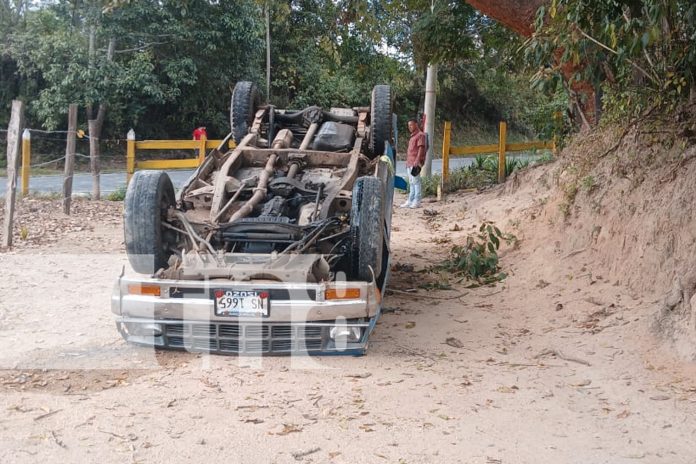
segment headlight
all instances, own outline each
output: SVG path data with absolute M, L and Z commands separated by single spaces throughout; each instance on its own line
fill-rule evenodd
M 343 341 L 356 342 L 360 341 L 362 333 L 362 329 L 359 327 L 335 326 L 330 329 L 330 338 L 336 341 Z

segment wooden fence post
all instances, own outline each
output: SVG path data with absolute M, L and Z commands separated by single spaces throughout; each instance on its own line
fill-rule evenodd
M 63 187 L 63 213 L 69 216 L 71 205 L 72 189 L 74 169 L 76 145 L 77 110 L 77 104 L 70 104 L 68 114 L 68 126 L 66 146 L 65 165 Z
M 90 151 L 90 165 L 92 176 L 92 200 L 100 200 L 100 142 L 99 137 L 101 133 L 98 120 L 94 119 L 90 119 L 88 122 L 88 127 Z
M 131 178 L 135 171 L 135 133 L 133 129 L 130 129 L 127 134 L 127 182 L 127 186 L 129 183 Z
M 451 143 L 451 121 L 445 121 L 444 126 L 444 130 L 442 150 L 442 174 L 443 186 L 447 182 L 449 174 L 449 159 Z
M 206 144 L 207 138 L 205 135 L 201 135 L 199 142 L 199 165 L 202 164 L 205 158 L 206 154 Z
M 506 121 L 501 121 L 499 125 L 499 133 L 498 156 L 498 183 L 502 183 L 505 182 L 506 176 Z
M 29 191 L 29 187 L 31 155 L 31 137 L 29 129 L 24 129 L 22 136 L 22 158 L 21 181 L 21 192 L 23 197 L 28 195 Z
M 14 213 L 16 194 L 17 172 L 18 164 L 20 153 L 20 135 L 22 132 L 24 124 L 24 103 L 18 100 L 13 100 L 12 105 L 11 116 L 7 134 L 7 182 L 6 187 L 2 246 L 8 248 L 12 246 L 13 219 Z

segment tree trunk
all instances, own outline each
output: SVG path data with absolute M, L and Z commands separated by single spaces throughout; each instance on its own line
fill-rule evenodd
M 90 74 L 93 70 L 95 65 L 95 51 L 96 29 L 94 25 L 92 25 L 89 30 L 88 47 L 88 62 Z M 86 106 L 86 118 L 89 122 L 89 120 L 93 119 L 93 106 L 90 102 Z
M 77 111 L 77 104 L 69 104 L 68 121 L 68 127 L 66 147 L 65 166 L 63 186 L 63 213 L 69 216 L 71 207 L 72 190 L 74 167 L 76 143 Z
M 88 105 L 87 112 L 90 118 L 88 121 L 88 130 L 90 141 L 90 165 L 93 183 L 92 192 L 92 199 L 96 200 L 100 200 L 100 140 L 106 113 L 106 104 L 102 102 L 99 106 L 96 118 L 91 120 L 93 113 L 92 105 Z M 115 38 L 110 38 L 107 50 L 107 62 L 112 62 L 115 49 Z M 90 35 L 90 47 L 92 47 L 92 38 Z
M 498 21 L 510 29 L 526 37 L 531 36 L 534 31 L 534 21 L 536 13 L 540 6 L 548 3 L 548 0 L 522 0 L 518 1 L 512 0 L 467 0 L 468 3 L 481 12 L 490 17 Z
M 100 139 L 101 127 L 96 119 L 88 120 L 89 143 L 90 149 L 90 165 L 92 176 L 92 200 L 100 200 Z
M 271 74 L 271 47 L 270 24 L 270 2 L 266 0 L 264 11 L 265 9 L 266 48 L 266 101 L 271 102 L 270 88 Z
M 550 0 L 465 0 L 471 5 L 482 13 L 498 21 L 510 29 L 525 37 L 530 37 L 534 32 L 534 21 L 539 7 L 548 4 Z M 573 112 L 580 116 L 581 128 L 586 129 L 595 125 L 599 121 L 600 109 L 596 95 L 596 90 L 590 82 L 576 82 L 572 84 L 570 90 L 574 105 Z M 582 65 L 576 66 L 569 63 L 562 64 L 561 72 L 567 80 L 577 72 Z M 556 54 L 559 58 L 561 53 Z
M 24 103 L 18 100 L 13 100 L 11 112 L 11 117 L 7 132 L 7 180 L 5 196 L 5 213 L 4 217 L 2 246 L 8 248 L 12 246 L 13 222 L 16 194 L 17 172 L 19 160 L 21 141 L 21 135 L 23 131 L 24 121 Z

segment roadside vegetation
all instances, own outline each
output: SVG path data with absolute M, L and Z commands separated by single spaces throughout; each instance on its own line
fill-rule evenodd
M 479 190 L 493 185 L 497 182 L 498 164 L 498 155 L 479 155 L 472 160 L 472 165 L 451 170 L 444 188 L 444 193 L 449 193 L 462 190 Z M 541 155 L 532 154 L 532 157 L 509 156 L 506 160 L 506 177 L 514 172 L 535 165 L 550 162 L 553 158 L 549 152 Z M 436 196 L 441 183 L 441 174 L 435 174 L 430 177 L 422 179 L 422 192 L 424 196 Z
M 17 97 L 28 103 L 27 126 L 47 130 L 65 130 L 68 103 L 80 104 L 79 128 L 86 131 L 86 118 L 95 116 L 102 105 L 106 113 L 102 136 L 103 162 L 123 158 L 125 133 L 133 127 L 139 139 L 188 138 L 195 127 L 206 126 L 210 138 L 223 138 L 229 130 L 229 97 L 232 86 L 239 80 L 254 80 L 265 95 L 265 12 L 270 18 L 271 79 L 269 101 L 279 107 L 298 108 L 310 104 L 351 107 L 365 104 L 375 83 L 390 82 L 396 95 L 395 108 L 400 120 L 400 148 L 408 137 L 404 121 L 422 111 L 426 63 L 433 60 L 439 64 L 438 129 L 442 120 L 452 120 L 454 144 L 489 143 L 496 138 L 498 121 L 507 119 L 512 141 L 550 134 L 549 121 L 565 105 L 562 95 L 549 96 L 529 87 L 531 72 L 524 69 L 520 37 L 463 2 L 436 2 L 433 12 L 429 0 L 351 3 L 317 0 L 301 2 L 244 0 L 240 1 L 198 2 L 179 0 L 164 2 L 90 2 L 59 0 L 51 2 L 0 2 L 0 108 L 9 108 L 10 100 Z M 47 154 L 41 161 L 59 158 L 64 152 L 64 133 L 32 133 L 33 151 Z M 6 127 L 10 111 L 0 110 L 0 127 Z M 432 140 L 436 153 L 440 153 L 440 129 Z M 78 151 L 89 152 L 86 140 L 78 140 Z
M 467 287 L 474 287 L 491 284 L 504 280 L 508 275 L 500 269 L 498 251 L 502 242 L 513 244 L 517 241 L 513 235 L 505 234 L 492 222 L 484 221 L 479 227 L 477 233 L 468 235 L 463 245 L 456 245 L 451 248 L 448 259 L 433 269 L 436 271 L 445 272 L 449 280 L 455 279 L 471 281 Z

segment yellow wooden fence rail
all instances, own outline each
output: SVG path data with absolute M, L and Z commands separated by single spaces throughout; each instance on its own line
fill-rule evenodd
M 451 121 L 446 121 L 444 125 L 442 167 L 442 180 L 443 184 L 447 182 L 449 171 L 449 161 L 450 157 L 473 157 L 479 154 L 494 153 L 498 152 L 498 182 L 501 183 L 505 181 L 506 152 L 525 151 L 535 149 L 551 149 L 555 151 L 555 142 L 549 142 L 537 141 L 518 143 L 507 143 L 507 127 L 506 122 L 501 121 L 499 125 L 499 139 L 497 144 L 493 144 L 470 146 L 451 146 Z
M 216 148 L 224 141 L 220 140 L 209 140 L 203 137 L 199 140 L 147 140 L 137 141 L 133 130 L 129 130 L 127 137 L 126 169 L 128 184 L 136 169 L 189 169 L 198 167 L 205 160 L 206 150 Z M 197 158 L 180 159 L 136 160 L 136 154 L 138 150 L 189 150 L 197 150 L 198 154 Z M 235 144 L 234 140 L 230 139 L 229 144 L 229 148 L 234 148 Z
M 29 129 L 25 129 L 22 135 L 22 157 L 21 180 L 21 193 L 23 197 L 28 195 L 29 191 L 29 184 L 31 164 L 31 137 Z

